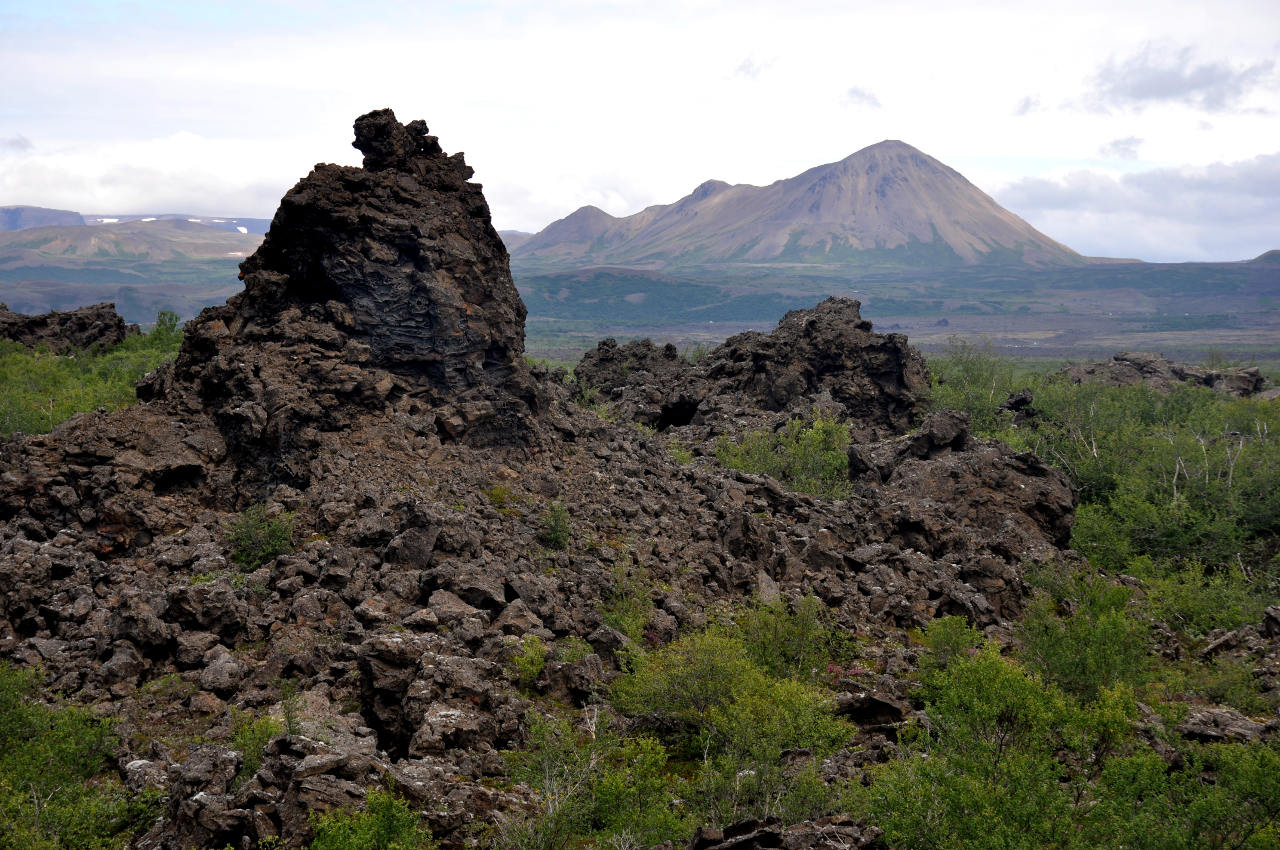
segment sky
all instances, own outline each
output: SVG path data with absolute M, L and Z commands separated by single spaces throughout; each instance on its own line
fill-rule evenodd
M 373 108 L 392 107 L 401 121 L 424 118 L 447 152 L 463 151 L 485 189 L 496 227 L 534 232 L 588 203 L 620 216 L 679 199 L 708 178 L 763 186 L 886 139 L 901 139 L 949 165 L 1046 234 L 1084 254 L 1160 261 L 1241 260 L 1280 246 L 1280 7 L 1275 0 L 1083 0 L 1038 2 L 657 0 L 609 0 L 437 2 L 430 0 L 259 0 L 252 2 L 0 0 L 0 205 L 27 204 L 96 213 L 180 213 L 268 218 L 283 194 L 317 162 L 360 163 L 350 144 L 352 119 Z

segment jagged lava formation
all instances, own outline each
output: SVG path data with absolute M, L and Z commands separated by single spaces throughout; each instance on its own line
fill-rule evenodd
M 10 311 L 5 303 L 0 303 L 0 339 L 10 340 L 32 349 L 43 345 L 53 353 L 109 347 L 141 332 L 137 325 L 129 325 L 119 315 L 112 303 L 102 303 L 65 312 L 56 311 L 35 315 L 26 315 Z
M 136 848 L 251 847 L 274 835 L 295 848 L 310 838 L 310 812 L 360 804 L 366 789 L 388 778 L 423 812 L 444 848 L 461 848 L 473 824 L 536 804 L 528 789 L 507 783 L 501 751 L 521 744 L 531 703 L 507 672 L 521 636 L 587 640 L 593 652 L 573 663 L 550 660 L 535 687 L 545 696 L 580 704 L 617 674 L 615 655 L 629 639 L 605 625 L 601 613 L 620 571 L 653 579 L 647 630 L 659 642 L 705 624 L 712 606 L 750 598 L 816 594 L 842 625 L 866 637 L 868 662 L 883 662 L 872 691 L 841 696 L 840 706 L 863 730 L 823 773 L 843 777 L 893 747 L 892 728 L 912 713 L 900 675 L 915 663 L 899 631 L 954 612 L 998 632 L 1020 612 L 1027 592 L 1020 569 L 1024 561 L 1065 556 L 1075 497 L 1065 477 L 1033 457 L 969 435 L 963 416 L 943 412 L 924 419 L 925 365 L 903 336 L 876 334 L 847 299 L 788 315 L 774 333 L 736 336 L 694 366 L 649 343 L 602 343 L 577 370 L 615 405 L 610 421 L 572 401 L 585 387 L 522 361 L 524 313 L 481 192 L 459 155 L 446 156 L 421 121 L 402 125 L 385 109 L 355 122 L 364 168 L 321 165 L 286 195 L 259 252 L 243 264 L 245 291 L 189 323 L 181 355 L 138 387 L 144 403 L 125 411 L 77 416 L 48 435 L 17 440 L 0 448 L 0 656 L 46 670 L 49 690 L 94 703 L 118 721 L 120 774 L 131 788 L 165 790 L 169 809 Z M 853 428 L 850 498 L 832 501 L 789 492 L 773 480 L 724 469 L 711 458 L 716 440 L 817 410 L 843 417 Z M 296 517 L 296 549 L 248 572 L 230 561 L 225 529 L 253 503 Z M 232 709 L 280 713 L 282 676 L 299 683 L 302 731 L 273 739 L 258 772 L 237 783 L 245 755 L 231 747 Z M 824 833 L 857 847 L 876 832 L 847 822 L 788 832 L 787 847 L 821 847 Z M 550 500 L 566 506 L 573 543 L 561 552 L 538 543 Z M 699 456 L 682 466 L 666 447 L 674 436 Z M 745 829 L 763 843 L 782 839 L 760 825 Z

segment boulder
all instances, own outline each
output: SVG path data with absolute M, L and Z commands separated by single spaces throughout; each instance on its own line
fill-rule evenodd
M 50 352 L 58 354 L 70 351 L 100 349 L 110 347 L 133 335 L 140 334 L 139 326 L 127 324 L 117 312 L 113 303 L 101 303 L 64 312 L 54 311 L 49 313 L 32 315 L 16 313 L 9 310 L 5 304 L 0 303 L 0 338 L 17 342 L 28 348 L 47 347 Z
M 1066 367 L 1062 372 L 1073 383 L 1093 382 L 1116 386 L 1144 384 L 1159 392 L 1166 393 L 1180 385 L 1204 386 L 1229 395 L 1240 397 L 1251 396 L 1263 390 L 1266 380 L 1257 367 L 1238 367 L 1214 369 L 1171 361 L 1158 354 L 1121 352 L 1114 355 L 1111 360 Z

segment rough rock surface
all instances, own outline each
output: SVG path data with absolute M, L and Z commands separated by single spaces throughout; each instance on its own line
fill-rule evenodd
M 384 110 L 356 121 L 365 168 L 320 167 L 289 193 L 259 254 L 244 264 L 246 292 L 192 321 L 178 361 L 147 378 L 135 409 L 76 417 L 49 433 L 0 446 L 0 656 L 47 671 L 49 690 L 96 703 L 118 721 L 121 777 L 133 787 L 167 790 L 167 814 L 136 846 L 153 849 L 248 847 L 277 836 L 292 848 L 309 840 L 308 813 L 357 803 L 365 790 L 388 775 L 427 815 L 444 848 L 466 847 L 478 824 L 537 804 L 528 790 L 508 783 L 500 751 L 521 744 L 530 702 L 509 671 L 523 635 L 538 635 L 552 650 L 535 690 L 581 706 L 617 673 L 615 655 L 628 639 L 605 625 L 602 612 L 624 573 L 650 588 L 648 630 L 659 642 L 703 625 L 716 606 L 752 597 L 818 596 L 839 623 L 863 636 L 868 669 L 839 687 L 850 694 L 841 708 L 864 732 L 822 771 L 844 779 L 893 751 L 897 726 L 911 715 L 902 676 L 916 663 L 900 631 L 952 613 L 997 630 L 1023 607 L 1023 563 L 1063 556 L 1075 498 L 1065 478 L 1034 458 L 970 436 L 963 416 L 937 413 L 909 432 L 922 413 L 923 363 L 902 336 L 874 334 L 851 300 L 789 314 L 774 333 L 736 336 L 692 368 L 665 348 L 602 345 L 588 364 L 619 417 L 611 420 L 573 402 L 579 389 L 522 362 L 522 309 L 481 196 L 458 157 L 445 157 L 420 121 L 402 127 Z M 851 496 L 835 501 L 789 492 L 773 480 L 723 469 L 711 457 L 715 438 L 817 410 L 844 417 L 862 437 L 851 450 Z M 294 549 L 252 569 L 232 562 L 225 529 L 252 503 L 295 522 Z M 835 819 L 788 827 L 752 824 L 732 846 L 836 847 L 874 840 L 871 828 Z M 273 741 L 252 776 L 231 740 L 236 717 L 284 714 L 283 678 L 298 683 L 298 727 Z M 569 544 L 561 550 L 541 545 L 551 502 L 569 514 Z M 554 655 L 568 638 L 590 643 L 591 653 L 568 662 Z M 669 449 L 674 438 L 696 457 L 680 464 Z
M 701 828 L 687 846 L 687 850 L 765 850 L 770 847 L 785 850 L 854 850 L 858 848 L 883 846 L 880 842 L 882 831 L 841 815 L 784 826 L 775 819 L 767 821 L 744 821 L 721 829 Z
M 1095 382 L 1116 386 L 1144 384 L 1160 392 L 1169 392 L 1180 385 L 1205 386 L 1236 397 L 1251 396 L 1263 390 L 1265 378 L 1257 367 L 1240 367 L 1218 370 L 1170 361 L 1157 354 L 1120 352 L 1114 355 L 1111 360 L 1071 366 L 1064 369 L 1063 373 L 1074 383 Z
M 5 304 L 0 303 L 0 338 L 17 342 L 28 348 L 47 346 L 52 353 L 110 347 L 139 332 L 138 325 L 129 325 L 118 315 L 113 303 L 102 303 L 65 312 L 56 311 L 35 315 L 21 314 L 10 311 Z
M 860 315 L 860 301 L 830 297 L 813 309 L 789 312 L 772 333 L 747 332 L 733 337 L 693 365 L 680 358 L 672 345 L 659 350 L 646 340 L 618 346 L 614 340 L 604 340 L 575 367 L 575 376 L 582 390 L 596 389 L 621 417 L 662 430 L 672 426 L 705 425 L 722 432 L 729 420 L 740 419 L 744 411 L 775 413 L 807 413 L 815 403 L 824 402 L 838 416 L 851 422 L 861 438 L 870 439 L 904 431 L 923 409 L 929 382 L 923 359 L 902 334 L 878 335 Z

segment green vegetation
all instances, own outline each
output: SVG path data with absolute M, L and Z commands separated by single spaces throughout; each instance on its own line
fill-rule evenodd
M 547 657 L 547 648 L 544 642 L 536 635 L 526 635 L 521 641 L 519 650 L 512 659 L 512 672 L 522 687 L 531 689 L 545 668 Z
M 563 550 L 567 548 L 572 539 L 572 526 L 567 508 L 561 502 L 553 502 L 542 518 L 542 527 L 539 538 L 543 545 L 549 549 L 556 550 Z
M 1112 387 L 1095 384 L 1074 385 L 1054 375 L 1023 374 L 985 348 L 956 340 L 945 355 L 931 359 L 935 406 L 967 411 L 976 434 L 999 438 L 1015 448 L 1032 451 L 1067 472 L 1081 493 L 1073 544 L 1098 569 L 1109 574 L 1128 573 L 1150 584 L 1152 605 L 1196 635 L 1214 627 L 1234 627 L 1256 619 L 1263 599 L 1276 597 L 1280 585 L 1280 406 L 1254 399 L 1236 399 L 1204 388 L 1182 387 L 1164 396 L 1144 386 Z M 1010 393 L 1030 388 L 1037 415 L 1017 428 L 998 406 Z
M 899 730 L 899 753 L 850 783 L 824 780 L 817 765 L 847 742 L 853 729 L 835 713 L 823 674 L 855 667 L 859 647 L 815 597 L 727 608 L 709 626 L 664 644 L 645 631 L 652 611 L 647 575 L 620 569 L 601 618 L 636 641 L 603 704 L 589 706 L 587 725 L 540 717 L 533 721 L 528 749 L 511 755 L 512 777 L 538 790 L 543 806 L 536 817 L 507 821 L 499 831 L 498 847 L 621 847 L 687 840 L 693 826 L 775 816 L 787 822 L 844 810 L 885 829 L 890 846 L 947 848 L 1270 847 L 1280 840 L 1280 743 L 1200 744 L 1180 736 L 1175 727 L 1198 704 L 1223 703 L 1260 718 L 1274 715 L 1249 665 L 1227 656 L 1200 661 L 1198 650 L 1212 630 L 1255 623 L 1277 584 L 1275 494 L 1280 491 L 1276 412 L 1264 405 L 1192 389 L 1161 396 L 1141 388 L 1078 386 L 1030 373 L 977 347 L 960 345 L 935 363 L 935 405 L 965 409 L 976 432 L 1037 452 L 1066 471 L 1083 495 L 1075 543 L 1091 560 L 1027 567 L 1033 595 L 1008 647 L 990 642 L 960 618 L 943 617 L 915 636 L 921 646 L 913 701 L 929 719 Z M 842 492 L 847 431 L 821 418 L 719 444 L 720 462 L 826 496 Z M 1018 428 L 998 406 L 1011 392 L 1031 387 L 1038 415 Z M 1184 645 L 1183 661 L 1167 662 L 1159 651 L 1173 639 Z M 1155 732 L 1138 735 L 1139 719 Z
M 602 620 L 604 624 L 616 630 L 637 644 L 641 641 L 653 611 L 653 603 L 650 598 L 651 583 L 644 569 L 628 570 L 620 564 L 614 568 L 612 591 L 605 601 L 602 612 Z
M 159 314 L 154 328 L 148 334 L 132 337 L 103 352 L 77 352 L 54 356 L 46 350 L 29 351 L 17 343 L 0 340 L 0 438 L 8 438 L 17 433 L 35 434 L 48 432 L 75 413 L 92 411 L 100 407 L 118 409 L 136 403 L 135 386 L 142 377 L 176 355 L 181 343 L 182 331 L 175 313 L 164 311 Z
M 265 746 L 274 738 L 286 731 L 279 721 L 270 716 L 256 717 L 252 711 L 233 708 L 232 715 L 231 739 L 233 748 L 241 753 L 242 761 L 235 783 L 237 787 L 245 783 L 256 774 L 261 764 Z
M 226 539 L 232 561 L 252 570 L 271 562 L 280 555 L 293 550 L 294 514 L 284 513 L 274 517 L 270 516 L 266 505 L 260 503 L 251 506 L 241 513 L 231 524 L 226 533 Z
M 845 804 L 850 810 L 866 813 L 885 830 L 891 846 L 948 848 L 1131 847 L 1139 848 L 1272 847 L 1280 837 L 1280 744 L 1198 745 L 1172 736 L 1164 746 L 1177 749 L 1177 759 L 1164 759 L 1134 733 L 1139 710 L 1133 687 L 1123 683 L 1101 688 L 1087 697 L 1073 696 L 988 644 L 926 664 L 922 692 L 930 724 L 904 730 L 902 756 L 872 768 L 872 784 L 848 788 Z M 960 625 L 943 620 L 931 628 L 949 633 L 936 644 L 954 648 Z M 972 630 L 960 645 L 981 640 Z
M 1023 654 L 1029 668 L 1069 693 L 1088 701 L 1096 700 L 1106 690 L 1121 684 L 1136 686 L 1144 681 L 1149 665 L 1150 628 L 1127 612 L 1131 590 L 1091 574 L 1073 577 L 1053 592 L 1042 593 L 1030 603 L 1021 627 Z
M 722 438 L 716 446 L 716 457 L 725 466 L 754 474 L 768 475 L 797 491 L 833 498 L 843 497 L 850 492 L 847 452 L 850 438 L 848 427 L 834 418 L 818 415 L 810 422 L 798 419 L 789 420 L 780 431 L 759 430 L 746 433 L 738 443 Z
M 817 765 L 851 736 L 854 728 L 834 714 L 834 696 L 815 681 L 815 673 L 849 658 L 852 650 L 847 637 L 829 623 L 818 599 L 800 599 L 790 606 L 782 601 L 729 610 L 721 622 L 648 651 L 639 646 L 629 659 L 629 670 L 613 684 L 609 707 L 589 706 L 578 729 L 563 719 L 532 714 L 527 748 L 508 754 L 513 780 L 525 782 L 539 793 L 542 806 L 536 817 L 506 821 L 500 828 L 496 846 L 504 848 L 645 847 L 668 840 L 685 841 L 699 824 L 724 825 L 746 817 L 779 817 L 791 823 L 835 807 L 839 788 L 822 782 Z M 631 717 L 627 736 L 615 732 L 610 712 Z M 783 752 L 808 753 L 794 765 L 784 764 Z
M 121 848 L 148 828 L 163 808 L 159 794 L 132 795 L 115 779 L 112 761 L 116 742 L 109 723 L 96 718 L 84 708 L 72 705 L 50 706 L 36 701 L 42 675 L 36 670 L 17 670 L 0 662 L 0 825 L 0 850 L 111 850 Z
M 315 816 L 313 820 L 314 837 L 309 850 L 430 850 L 436 846 L 428 830 L 422 826 L 420 817 L 402 800 L 396 797 L 392 790 L 375 789 L 368 792 L 364 810 L 357 812 L 335 811 Z

